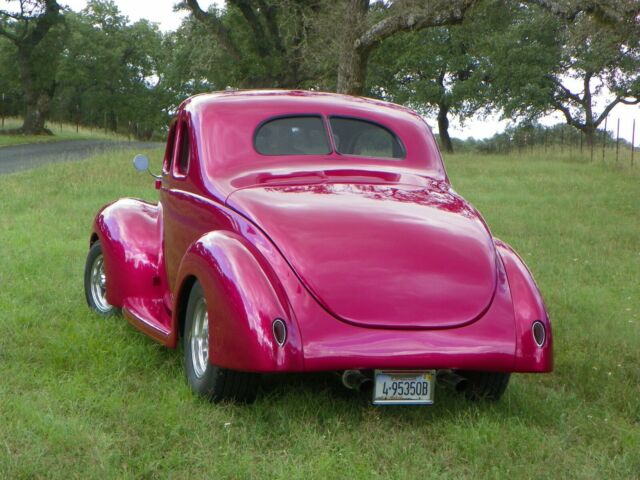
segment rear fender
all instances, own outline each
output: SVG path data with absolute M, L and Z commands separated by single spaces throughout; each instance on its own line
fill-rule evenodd
M 121 307 L 125 298 L 141 297 L 152 298 L 161 298 L 160 265 L 162 261 L 161 239 L 162 235 L 161 207 L 137 199 L 125 198 L 108 205 L 101 210 L 96 217 L 93 229 L 101 243 L 105 262 L 105 271 L 107 279 L 107 300 L 112 306 Z
M 179 287 L 175 305 L 183 305 L 190 290 L 181 286 L 195 278 L 201 283 L 208 304 L 209 320 L 210 362 L 218 366 L 235 370 L 260 372 L 303 371 L 303 359 L 301 339 L 294 314 L 275 273 L 269 268 L 268 264 L 252 246 L 238 234 L 228 231 L 216 231 L 204 235 L 190 246 L 180 265 L 177 283 Z M 287 339 L 283 346 L 277 345 L 272 330 L 272 323 L 277 318 L 283 319 L 287 327 Z M 178 322 L 179 309 L 174 307 L 174 323 Z
M 524 372 L 550 372 L 553 368 L 553 341 L 550 321 L 540 292 L 531 274 L 525 264 L 510 246 L 500 240 L 496 240 L 496 246 L 505 268 L 511 293 L 515 322 L 516 340 L 515 363 L 515 371 Z M 532 332 L 532 325 L 537 320 L 544 324 L 546 335 L 545 342 L 541 348 L 535 343 Z

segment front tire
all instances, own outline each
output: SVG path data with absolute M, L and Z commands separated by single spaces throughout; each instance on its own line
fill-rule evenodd
M 87 303 L 92 310 L 104 317 L 108 317 L 113 315 L 119 313 L 119 309 L 109 304 L 106 298 L 106 275 L 105 271 L 104 258 L 100 241 L 96 241 L 91 247 L 87 256 L 84 274 L 84 284 L 85 296 Z
M 209 312 L 206 300 L 200 283 L 196 281 L 191 290 L 187 306 L 185 321 L 185 332 L 183 340 L 185 371 L 187 381 L 193 392 L 214 402 L 227 401 L 250 403 L 255 400 L 259 383 L 259 375 L 255 373 L 243 372 L 221 368 L 212 364 L 209 359 L 210 348 L 209 319 Z

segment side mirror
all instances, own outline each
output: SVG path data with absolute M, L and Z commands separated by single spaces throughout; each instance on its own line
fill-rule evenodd
M 133 162 L 135 169 L 141 172 L 148 171 L 149 167 L 149 159 L 146 155 L 138 154 L 134 157 Z
M 141 172 L 147 172 L 153 177 L 157 179 L 163 178 L 159 175 L 153 174 L 149 169 L 149 164 L 150 162 L 147 156 L 140 154 L 138 154 L 134 157 L 133 162 L 135 169 Z

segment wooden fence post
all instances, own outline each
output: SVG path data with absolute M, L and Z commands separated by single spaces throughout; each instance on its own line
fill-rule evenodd
M 603 141 L 602 158 L 603 163 L 605 159 L 605 151 L 607 132 L 607 122 L 608 118 L 605 118 L 605 122 L 603 134 Z
M 619 147 L 620 127 L 620 118 L 618 118 L 617 121 L 617 125 L 616 144 L 616 163 L 618 162 L 619 158 Z
M 634 161 L 635 140 L 636 121 L 634 117 L 632 127 L 631 153 L 631 167 L 633 167 Z

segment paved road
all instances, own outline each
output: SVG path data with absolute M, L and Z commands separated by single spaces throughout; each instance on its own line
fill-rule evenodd
M 84 159 L 94 154 L 115 149 L 125 149 L 138 150 L 162 147 L 163 143 L 96 140 L 70 140 L 65 141 L 30 144 L 0 147 L 0 174 L 4 174 L 33 168 L 53 162 Z

